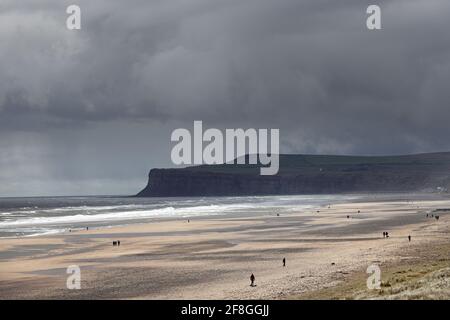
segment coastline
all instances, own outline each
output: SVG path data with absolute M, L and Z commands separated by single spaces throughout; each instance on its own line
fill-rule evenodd
M 369 264 L 376 263 L 389 274 L 391 269 L 409 262 L 407 252 L 417 253 L 418 264 L 441 258 L 439 266 L 449 266 L 448 253 L 441 251 L 432 256 L 418 254 L 426 248 L 449 240 L 450 216 L 447 211 L 440 212 L 440 220 L 426 218 L 426 213 L 437 209 L 450 208 L 450 200 L 415 199 L 411 201 L 399 200 L 367 199 L 283 215 L 270 214 L 252 217 L 205 217 L 189 220 L 157 221 L 135 225 L 28 238 L 0 238 L 0 299 L 241 299 L 382 298 L 361 292 L 361 278 L 364 286 L 368 275 L 361 276 Z M 74 264 L 81 266 L 81 290 L 66 289 L 67 267 Z M 256 277 L 256 287 L 250 287 L 248 278 L 252 272 Z M 392 236 L 384 240 L 381 233 L 387 229 Z M 114 240 L 121 240 L 121 247 L 112 247 Z M 286 257 L 287 267 L 282 267 L 281 259 Z M 343 288 L 347 283 L 356 283 L 350 288 Z M 408 242 L 407 237 L 411 233 L 412 241 Z

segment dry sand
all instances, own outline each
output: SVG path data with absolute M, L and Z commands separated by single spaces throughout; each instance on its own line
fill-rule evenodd
M 372 298 L 450 298 L 449 288 L 450 208 L 450 200 L 416 199 L 412 202 L 403 200 L 371 200 L 328 206 L 281 216 L 271 215 L 252 217 L 216 217 L 191 219 L 189 224 L 186 220 L 160 221 L 137 225 L 68 233 L 48 236 L 0 239 L 0 299 L 7 299 L 184 299 L 247 299 Z M 365 286 L 367 275 L 364 270 L 373 263 L 381 266 L 383 282 L 382 290 L 368 290 Z M 81 269 L 81 290 L 68 290 L 66 286 L 68 265 L 78 265 Z M 250 287 L 249 277 L 252 272 L 256 277 L 256 287 Z M 425 216 L 439 209 L 439 220 Z M 112 240 L 121 240 L 121 247 L 112 247 Z M 383 239 L 382 231 L 389 231 L 389 239 Z M 288 266 L 281 266 L 284 256 Z M 412 241 L 408 242 L 407 235 L 412 235 Z

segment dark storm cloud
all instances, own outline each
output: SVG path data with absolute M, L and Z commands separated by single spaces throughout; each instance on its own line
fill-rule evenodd
M 169 165 L 169 155 L 142 151 L 164 144 L 169 154 L 169 130 L 178 126 L 191 127 L 194 119 L 203 120 L 207 126 L 226 127 L 257 127 L 280 128 L 283 152 L 378 154 L 450 150 L 449 106 L 450 60 L 450 2 L 445 0 L 397 0 L 393 1 L 329 0 L 228 0 L 77 1 L 82 10 L 82 31 L 70 31 L 65 28 L 66 7 L 74 1 L 3 1 L 0 5 L 0 138 L 3 150 L 13 150 L 23 158 L 15 163 L 25 163 L 30 151 L 44 168 L 34 170 L 42 175 L 65 179 L 82 176 L 79 157 L 62 152 L 65 140 L 77 145 L 78 154 L 83 154 L 85 174 L 94 178 L 99 167 L 95 162 L 108 162 L 96 153 L 102 150 L 109 155 L 122 150 L 133 154 L 139 170 L 129 174 L 136 178 L 154 164 Z M 382 8 L 382 31 L 368 31 L 365 26 L 367 5 L 377 3 Z M 97 178 L 124 178 L 118 173 L 129 157 L 111 157 L 109 167 Z M 13 165 L 4 155 L 1 170 L 5 172 L 7 163 Z M 105 136 L 118 144 L 104 144 L 106 140 Z M 131 141 L 134 148 L 124 146 L 124 141 Z M 22 138 L 31 134 L 41 138 Z M 76 132 L 90 132 L 83 136 Z

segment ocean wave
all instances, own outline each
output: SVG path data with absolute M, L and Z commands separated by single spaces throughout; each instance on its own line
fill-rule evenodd
M 23 218 L 15 220 L 0 222 L 0 228 L 24 225 L 38 225 L 63 224 L 89 222 L 102 222 L 139 219 L 157 217 L 180 217 L 200 215 L 206 215 L 219 214 L 223 212 L 228 212 L 232 210 L 246 209 L 251 205 L 209 205 L 207 206 L 199 206 L 178 208 L 170 207 L 166 207 L 157 209 L 145 210 L 120 211 L 116 212 L 95 214 L 81 214 L 46 217 Z

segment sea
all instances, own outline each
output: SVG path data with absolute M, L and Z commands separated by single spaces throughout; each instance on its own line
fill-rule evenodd
M 330 204 L 342 203 L 357 199 L 359 195 L 296 195 L 294 196 L 257 196 L 235 197 L 206 197 L 184 198 L 148 198 L 103 196 L 73 197 L 38 197 L 16 198 L 0 198 L 0 237 L 24 237 L 69 232 L 88 228 L 93 229 L 134 224 L 147 223 L 153 221 L 168 219 L 191 219 L 215 216 L 255 216 L 269 214 L 291 214 L 295 212 L 306 212 Z

